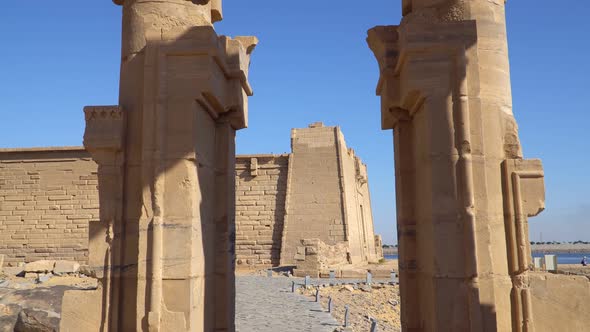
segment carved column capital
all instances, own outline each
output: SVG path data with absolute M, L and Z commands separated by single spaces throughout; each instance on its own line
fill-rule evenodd
M 124 150 L 125 124 L 125 114 L 119 106 L 88 106 L 84 108 L 86 124 L 83 143 L 85 148 L 92 156 L 95 161 L 101 166 L 116 165 L 121 162 L 119 155 Z
M 201 0 L 199 4 L 204 5 L 210 4 L 211 8 L 211 18 L 212 22 L 217 22 L 223 20 L 222 4 L 222 0 Z M 138 0 L 113 0 L 114 4 L 123 6 L 126 4 L 131 3 Z M 193 1 L 191 0 L 170 0 L 170 2 L 189 1 Z
M 254 95 L 248 79 L 251 56 L 258 42 L 258 38 L 251 36 L 244 36 L 232 38 L 225 36 L 218 37 L 212 27 L 194 27 L 184 40 L 168 42 L 148 42 L 148 54 L 154 52 L 158 58 L 160 68 L 167 68 L 169 59 L 175 56 L 193 56 L 198 61 L 208 62 L 208 66 L 203 75 L 208 75 L 217 79 L 198 82 L 199 94 L 196 98 L 213 118 L 220 121 L 230 121 L 232 128 L 237 129 L 247 128 L 248 110 L 248 96 Z M 162 72 L 165 76 L 167 71 L 163 69 Z

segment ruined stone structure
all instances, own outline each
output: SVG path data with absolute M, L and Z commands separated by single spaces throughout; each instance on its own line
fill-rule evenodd
M 286 155 L 267 155 L 239 156 L 236 169 L 237 175 L 236 221 L 237 229 L 236 241 L 238 266 L 251 265 L 294 266 L 305 265 L 307 273 L 318 274 L 321 270 L 320 265 L 308 265 L 312 257 L 306 258 L 314 250 L 306 248 L 305 239 L 324 247 L 332 247 L 335 259 L 331 260 L 330 266 L 377 261 L 384 256 L 379 255 L 376 244 L 381 238 L 374 235 L 373 223 L 366 165 L 346 145 L 343 134 L 338 127 L 325 127 L 319 122 L 307 128 L 293 129 L 291 133 L 292 154 Z
M 222 18 L 221 0 L 114 0 L 124 8 L 120 97 L 118 106 L 87 107 L 84 146 L 98 166 L 99 220 L 89 223 L 89 264 L 95 268 L 102 287 L 90 292 L 67 291 L 63 303 L 60 331 L 234 331 L 234 274 L 236 241 L 256 241 L 239 248 L 247 264 L 294 264 L 307 273 L 333 264 L 368 261 L 380 239 L 372 237 L 365 168 L 345 145 L 337 128 L 321 127 L 293 131 L 293 153 L 288 156 L 251 156 L 238 166 L 239 190 L 259 199 L 241 200 L 238 227 L 235 231 L 235 131 L 247 126 L 247 97 L 253 94 L 247 80 L 250 55 L 256 43 L 255 37 L 219 37 L 211 26 Z M 403 20 L 399 26 L 377 27 L 369 31 L 368 42 L 378 61 L 381 75 L 376 90 L 382 101 L 382 128 L 394 130 L 402 321 L 403 331 L 585 331 L 589 312 L 590 282 L 585 278 L 531 271 L 527 219 L 544 209 L 544 175 L 540 160 L 524 160 L 512 111 L 504 0 L 402 0 Z M 23 226 L 31 236 L 26 243 L 43 243 L 53 231 L 38 236 L 27 216 L 53 216 L 67 226 L 54 229 L 59 234 L 72 233 L 79 210 L 95 210 L 94 195 L 84 186 L 94 186 L 96 180 L 83 169 L 81 160 L 72 160 L 64 167 L 46 163 L 29 170 L 24 157 L 12 156 L 1 162 L 2 206 L 11 207 L 0 216 L 2 231 L 10 230 L 10 245 L 23 245 L 13 227 Z M 285 202 L 272 204 L 272 195 L 278 199 L 284 191 Z M 266 205 L 275 207 L 274 214 L 263 213 Z M 71 256 L 66 245 L 54 247 Z M 49 254 L 27 250 L 23 255 Z
M 342 242 L 347 242 L 347 249 L 343 256 L 344 260 L 354 264 L 360 262 L 375 261 L 381 258 L 376 256 L 374 233 L 366 166 L 355 155 L 353 150 L 347 148 L 341 131 L 336 127 L 324 127 L 319 123 L 307 129 L 293 129 L 292 134 L 292 154 L 290 162 L 289 193 L 287 200 L 286 214 L 281 253 L 281 265 L 289 265 L 297 262 L 304 253 L 301 239 L 311 239 L 316 238 L 329 245 L 336 245 Z
M 237 155 L 235 164 L 236 204 L 235 220 L 236 226 L 236 268 L 261 268 L 281 265 L 281 256 L 292 258 L 285 265 L 305 266 L 306 273 L 318 274 L 324 265 L 311 264 L 315 257 L 306 260 L 304 238 L 324 248 L 331 267 L 350 263 L 374 262 L 382 258 L 380 237 L 374 235 L 366 166 L 347 147 L 339 127 L 324 127 L 316 123 L 310 128 L 292 130 L 293 153 L 278 155 Z M 4 228 L 0 253 L 7 255 L 6 264 L 13 264 L 41 259 L 61 259 L 74 260 L 84 264 L 88 263 L 88 225 L 98 225 L 98 167 L 84 147 L 45 148 L 0 150 L 0 214 L 0 227 Z M 287 202 L 292 202 L 288 209 L 291 217 L 289 228 L 285 228 Z M 89 262 L 93 265 L 103 266 L 97 262 Z
M 535 216 L 544 209 L 544 176 L 540 160 L 523 160 L 512 106 L 505 20 L 505 0 L 468 0 L 402 0 L 404 18 L 399 26 L 380 26 L 369 31 L 368 42 L 379 63 L 380 75 L 377 92 L 382 102 L 382 129 L 394 129 L 396 181 L 402 322 L 405 331 L 548 331 L 545 326 L 535 323 L 537 318 L 548 311 L 540 301 L 532 299 L 538 295 L 537 282 L 530 278 L 531 259 L 528 236 L 527 217 Z M 570 322 L 562 322 L 563 328 Z

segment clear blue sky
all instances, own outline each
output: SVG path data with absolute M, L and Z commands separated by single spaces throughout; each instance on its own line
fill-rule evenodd
M 289 151 L 289 130 L 317 121 L 341 126 L 348 143 L 368 165 L 376 230 L 383 235 L 386 243 L 396 243 L 392 133 L 380 130 L 379 101 L 374 92 L 378 77 L 377 65 L 365 42 L 366 30 L 376 25 L 397 24 L 400 19 L 400 0 L 372 0 L 358 1 L 324 0 L 305 3 L 294 1 L 224 0 L 225 20 L 216 26 L 218 32 L 230 35 L 257 35 L 261 42 L 254 54 L 250 73 L 255 96 L 250 99 L 250 128 L 238 133 L 238 153 L 280 153 Z M 546 175 L 547 195 L 546 212 L 530 221 L 531 240 L 538 241 L 542 231 L 544 240 L 590 240 L 590 106 L 590 36 L 589 3 L 578 0 L 555 1 L 507 1 L 508 25 L 515 115 L 518 121 L 525 157 L 543 159 Z M 121 9 L 109 0 L 3 1 L 0 13 L 0 28 L 2 32 L 0 95 L 1 100 L 0 147 L 80 145 L 84 127 L 82 109 L 84 105 L 117 104 L 119 69 Z

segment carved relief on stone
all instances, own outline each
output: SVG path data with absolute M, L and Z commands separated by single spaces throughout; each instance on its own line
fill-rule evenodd
M 531 260 L 531 253 L 527 218 L 535 216 L 544 210 L 545 204 L 544 175 L 541 161 L 537 159 L 528 160 L 516 159 L 508 159 L 502 165 L 504 209 L 505 226 L 507 242 L 508 264 L 513 286 L 511 291 L 513 331 L 534 331 L 531 292 L 528 272 L 534 269 Z
M 513 274 L 521 273 L 530 269 L 531 262 L 530 253 L 530 245 L 528 233 L 528 223 L 527 218 L 535 216 L 544 210 L 545 204 L 544 174 L 541 161 L 537 159 L 526 160 L 518 159 L 510 159 L 503 162 L 503 183 L 505 214 L 505 219 L 508 243 L 508 248 L 510 272 Z
M 125 118 L 122 109 L 118 106 L 88 106 L 84 108 L 86 124 L 84 136 L 84 146 L 91 153 L 96 150 L 106 150 L 114 152 L 122 150 L 124 139 L 124 134 Z
M 250 174 L 253 178 L 254 177 L 258 176 L 258 159 L 256 158 L 251 158 L 250 161 Z
M 189 31 L 183 39 L 174 39 L 169 41 L 149 40 L 146 47 L 146 76 L 163 82 L 173 78 L 174 72 L 184 59 L 192 59 L 192 65 L 201 67 L 202 71 L 196 76 L 196 72 L 190 74 L 186 73 L 182 79 L 188 84 L 193 85 L 192 91 L 174 91 L 177 96 L 194 94 L 193 98 L 208 112 L 212 119 L 217 121 L 223 116 L 235 130 L 247 127 L 248 111 L 248 102 L 247 97 L 253 95 L 253 91 L 248 81 L 248 75 L 251 55 L 258 41 L 256 37 L 238 37 L 234 39 L 224 36 L 218 36 L 212 27 L 195 27 Z M 167 86 L 163 89 L 175 89 L 179 90 L 176 86 L 172 87 Z M 154 92 L 166 94 L 166 90 Z M 204 76 L 211 79 L 202 79 Z

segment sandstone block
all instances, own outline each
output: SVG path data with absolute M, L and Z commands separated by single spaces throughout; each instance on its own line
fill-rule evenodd
M 75 332 L 79 331 L 96 332 L 100 332 L 102 305 L 102 289 L 91 291 L 78 291 L 74 290 L 66 291 L 63 298 L 62 307 L 62 316 L 59 330 L 65 332 Z
M 52 272 L 55 265 L 55 261 L 53 260 L 40 260 L 35 262 L 27 263 L 24 267 L 24 271 L 28 273 L 29 272 L 39 272 L 43 273 L 48 272 Z
M 72 261 L 56 261 L 55 264 L 53 271 L 54 273 L 60 275 L 58 274 L 77 273 L 80 268 L 80 264 L 76 262 Z

